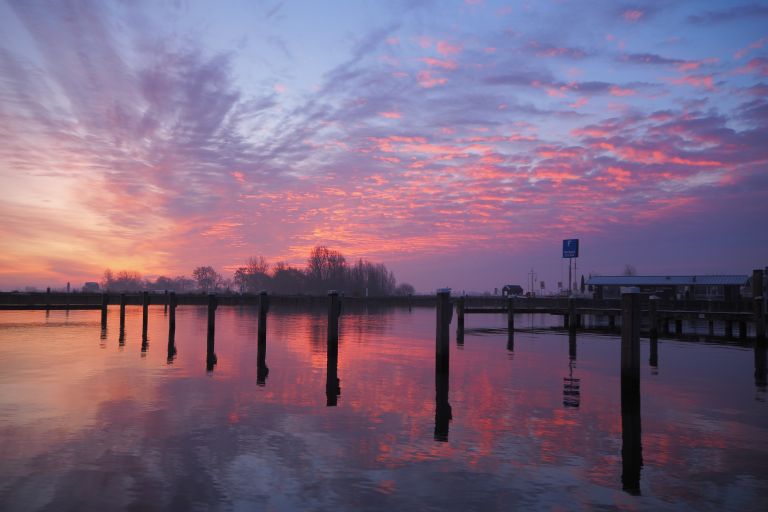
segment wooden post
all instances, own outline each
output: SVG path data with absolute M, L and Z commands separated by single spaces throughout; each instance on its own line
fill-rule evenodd
M 464 338 L 464 334 L 465 296 L 457 297 L 456 303 L 457 323 L 457 345 L 463 345 Z
M 649 297 L 649 330 L 650 338 L 657 339 L 659 334 L 658 308 L 659 300 L 659 296 L 653 295 Z
M 177 350 L 175 344 L 176 313 L 177 300 L 175 292 L 171 292 L 167 298 L 167 302 L 166 306 L 169 306 L 170 310 L 169 321 L 168 344 L 167 351 L 167 364 L 172 364 L 177 354 Z
M 569 331 L 575 331 L 578 325 L 578 320 L 576 312 L 576 302 L 574 298 L 569 298 L 568 301 Z
M 622 425 L 622 485 L 624 490 L 630 494 L 637 495 L 640 491 L 640 472 L 642 465 L 641 429 L 640 408 L 640 328 L 641 320 L 640 297 L 639 289 L 633 288 L 622 295 L 622 333 L 621 356 L 621 403 Z
M 733 338 L 733 320 L 729 319 L 725 319 L 725 336 L 729 338 Z
M 622 330 L 621 363 L 622 392 L 627 389 L 633 392 L 636 387 L 639 393 L 640 364 L 640 323 L 641 319 L 640 302 L 640 293 L 633 291 L 622 295 Z
M 713 319 L 709 319 L 708 322 L 708 335 L 710 336 L 714 336 L 714 321 Z
M 682 318 L 675 318 L 675 335 L 679 337 L 683 336 L 683 322 Z
M 764 289 L 763 287 L 764 273 L 762 269 L 757 269 L 753 271 L 752 282 L 752 288 L 755 331 L 756 339 L 763 340 L 766 338 L 766 326 L 764 306 Z
M 46 294 L 45 303 L 46 307 L 46 311 L 48 311 L 50 309 L 51 301 L 50 294 L 51 296 L 51 291 L 50 287 L 47 287 Z
M 167 314 L 168 310 L 169 298 L 169 294 L 168 290 L 165 290 L 164 293 L 164 314 Z
M 176 316 L 177 298 L 175 292 L 170 292 L 169 297 L 170 314 L 169 315 L 169 336 L 175 336 L 176 322 Z
M 215 294 L 208 294 L 208 313 L 207 338 L 206 371 L 213 371 L 214 367 L 217 362 L 217 357 L 215 353 L 215 314 L 217 307 L 217 298 Z
M 269 309 L 269 298 L 266 291 L 262 291 L 259 295 L 258 333 L 257 344 L 257 385 L 264 386 L 269 370 L 266 364 L 266 345 L 267 323 L 267 313 Z
M 744 340 L 747 336 L 747 330 L 748 328 L 746 320 L 742 320 L 738 322 L 739 328 L 739 338 Z
M 768 342 L 764 340 L 756 340 L 754 351 L 755 370 L 754 374 L 755 386 L 759 391 L 766 392 L 768 385 Z
M 145 290 L 142 295 L 142 339 L 147 340 L 148 318 L 148 308 L 150 301 L 149 293 Z
M 615 331 L 616 328 L 615 315 L 609 315 L 608 320 L 609 318 L 609 330 L 611 331 Z
M 108 299 L 108 293 L 102 293 L 101 308 L 101 329 L 104 330 L 107 328 L 107 321 Z
M 338 377 L 338 353 L 339 331 L 339 317 L 341 313 L 341 305 L 339 299 L 338 292 L 332 290 L 328 292 L 328 314 L 327 337 L 327 361 L 326 384 L 326 405 L 330 407 L 337 405 L 338 397 L 340 394 L 340 381 Z
M 515 312 L 514 303 L 514 298 L 509 296 L 507 300 L 508 330 L 508 337 L 507 348 L 510 352 L 514 350 L 514 341 L 515 321 L 514 316 Z
M 439 289 L 437 292 L 436 333 L 436 373 L 448 372 L 449 368 L 449 327 L 452 315 L 452 310 L 450 302 L 450 289 Z

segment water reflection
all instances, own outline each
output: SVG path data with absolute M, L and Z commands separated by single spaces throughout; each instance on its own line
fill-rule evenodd
M 452 419 L 452 409 L 448 399 L 449 385 L 449 371 L 439 372 L 435 372 L 435 388 L 436 392 L 435 405 L 435 417 L 434 440 L 442 442 L 448 442 L 449 424 Z
M 413 509 L 418 501 L 439 510 L 511 509 L 523 502 L 531 508 L 601 510 L 760 509 L 768 492 L 767 404 L 754 399 L 756 388 L 765 396 L 766 348 L 665 341 L 665 373 L 643 382 L 642 422 L 639 396 L 619 395 L 619 345 L 615 337 L 578 333 L 578 366 L 570 337 L 566 370 L 565 336 L 547 332 L 516 331 L 512 361 L 505 318 L 483 320 L 490 330 L 467 330 L 465 347 L 451 355 L 450 373 L 435 371 L 435 309 L 387 312 L 385 321 L 366 314 L 342 316 L 339 344 L 316 349 L 309 333 L 326 330 L 325 313 L 270 312 L 269 329 L 269 387 L 258 387 L 260 354 L 254 311 L 223 307 L 217 312 L 215 348 L 220 357 L 214 378 L 208 378 L 201 364 L 208 354 L 205 307 L 180 307 L 176 335 L 171 337 L 160 307 L 151 311 L 149 339 L 168 340 L 168 351 L 147 351 L 143 361 L 135 350 L 119 351 L 116 342 L 99 351 L 99 311 L 72 311 L 69 322 L 54 310 L 48 323 L 41 311 L 0 324 L 1 385 L 0 410 L 14 412 L 3 416 L 4 463 L 0 465 L 0 510 L 175 509 Z M 586 400 L 577 408 L 564 405 L 564 376 L 578 380 Z M 139 335 L 142 319 L 140 307 L 127 316 L 125 330 Z M 345 375 L 344 400 L 339 399 L 339 362 Z M 175 336 L 184 341 L 177 354 Z M 325 386 L 326 402 L 317 394 Z M 336 409 L 322 407 L 335 400 Z
M 643 465 L 641 435 L 640 395 L 638 386 L 637 391 L 631 390 L 622 391 L 621 406 L 622 440 L 622 473 L 621 478 L 623 490 L 633 495 L 641 495 L 640 487 L 641 469 Z

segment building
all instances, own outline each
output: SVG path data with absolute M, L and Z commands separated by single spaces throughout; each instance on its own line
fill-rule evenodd
M 642 293 L 656 295 L 664 299 L 675 300 L 693 299 L 698 300 L 736 300 L 742 297 L 744 288 L 749 284 L 750 276 L 746 275 L 689 275 L 687 276 L 590 276 L 586 283 L 588 288 L 596 299 L 616 299 L 620 298 L 622 287 L 638 287 Z
M 516 297 L 523 296 L 524 292 L 523 288 L 519 285 L 505 285 L 502 290 L 502 296 L 507 297 Z
M 99 283 L 95 282 L 85 282 L 83 287 L 82 288 L 82 292 L 87 293 L 97 293 L 101 290 L 100 289 Z

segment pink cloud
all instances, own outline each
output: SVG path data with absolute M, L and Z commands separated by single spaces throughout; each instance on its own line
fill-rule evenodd
M 443 60 L 432 58 L 427 57 L 419 59 L 430 67 L 435 67 L 444 69 L 449 70 L 453 70 L 457 69 L 458 65 L 455 61 L 449 60 Z
M 237 182 L 242 184 L 245 183 L 244 174 L 238 171 L 234 171 L 230 173 L 231 175 Z
M 462 45 L 455 45 L 451 44 L 446 41 L 438 41 L 436 49 L 437 49 L 437 52 L 446 57 L 460 53 L 462 49 Z
M 384 112 L 379 112 L 379 116 L 389 119 L 398 119 L 402 118 L 402 114 L 400 112 L 392 111 L 386 111 Z
M 442 77 L 433 76 L 430 71 L 420 71 L 417 75 L 417 81 L 420 86 L 424 88 L 431 88 L 440 85 L 444 85 L 448 81 L 446 78 Z
M 746 74 L 750 73 L 759 75 L 764 76 L 768 76 L 768 58 L 761 57 L 757 57 L 752 59 L 744 66 L 734 71 L 737 73 L 742 74 Z
M 702 87 L 709 90 L 714 90 L 713 75 L 688 75 L 680 78 L 672 79 L 671 82 L 676 85 L 689 85 L 695 87 Z
M 577 109 L 582 107 L 587 104 L 589 100 L 585 97 L 581 97 L 574 102 L 568 105 L 571 107 Z
M 768 37 L 763 37 L 751 43 L 747 46 L 739 50 L 734 53 L 734 58 L 738 60 L 742 58 L 748 54 L 751 50 L 758 49 L 762 48 L 768 41 Z
M 627 22 L 631 23 L 635 23 L 639 21 L 642 17 L 644 15 L 644 11 L 637 9 L 632 9 L 624 12 L 623 17 Z
M 609 93 L 613 96 L 623 97 L 635 95 L 636 91 L 632 89 L 626 88 L 622 88 L 618 86 L 610 86 Z

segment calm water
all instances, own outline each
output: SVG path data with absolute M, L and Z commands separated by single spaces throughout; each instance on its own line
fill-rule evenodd
M 128 308 L 125 341 L 119 341 L 117 309 L 110 309 L 108 332 L 101 334 L 98 311 L 0 313 L 0 510 L 506 510 L 517 508 L 556 510 L 593 509 L 652 510 L 763 510 L 768 492 L 768 407 L 765 384 L 765 350 L 666 340 L 659 341 L 657 367 L 649 366 L 649 343 L 643 339 L 642 398 L 639 414 L 622 419 L 619 386 L 619 341 L 614 337 L 581 334 L 569 347 L 569 336 L 552 332 L 517 332 L 512 351 L 508 349 L 504 316 L 470 316 L 463 347 L 452 336 L 449 392 L 452 420 L 436 429 L 436 392 L 434 366 L 434 309 L 342 315 L 338 368 L 341 390 L 336 407 L 327 407 L 325 314 L 272 310 L 268 319 L 267 378 L 260 384 L 256 362 L 257 319 L 251 311 L 221 306 L 217 312 L 216 367 L 206 372 L 205 308 L 178 307 L 175 357 L 169 362 L 167 320 L 161 308 L 150 308 L 149 343 L 142 348 L 140 308 Z M 639 495 L 624 489 L 639 469 Z M 622 426 L 641 424 L 640 444 L 634 442 L 630 430 Z M 519 316 L 518 328 L 548 320 Z

